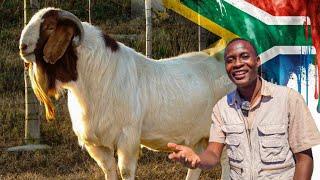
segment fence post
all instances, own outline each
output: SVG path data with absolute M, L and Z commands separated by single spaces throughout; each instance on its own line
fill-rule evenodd
M 198 26 L 198 50 L 201 51 L 205 49 L 206 47 L 206 39 L 207 35 L 205 29 L 200 26 L 199 24 Z
M 205 29 L 201 27 L 201 23 L 202 25 L 200 15 L 198 12 L 198 16 L 197 14 L 198 18 L 198 51 L 201 51 L 206 48 L 206 33 Z M 200 11 L 199 7 L 200 8 L 198 5 L 198 11 L 199 13 Z M 198 1 L 200 0 L 196 0 Z
M 28 73 L 28 69 L 25 65 L 24 69 L 24 73 L 25 93 L 25 132 L 24 143 L 27 145 L 8 148 L 7 151 L 23 151 L 40 149 L 44 149 L 51 148 L 47 145 L 41 145 L 40 142 L 40 111 L 41 113 L 39 103 L 36 98 L 31 86 L 30 78 Z M 27 23 L 29 18 L 27 17 L 28 13 L 27 12 L 29 8 L 32 16 L 39 8 L 39 4 L 38 0 L 30 0 L 30 8 L 27 7 L 27 0 L 24 0 L 24 25 L 25 27 Z
M 40 142 L 40 110 L 39 103 L 36 98 L 32 90 L 30 80 L 28 73 L 28 69 L 26 66 L 24 71 L 25 91 L 25 143 L 28 144 L 39 144 Z M 38 0 L 30 0 L 30 7 L 31 15 L 32 15 L 39 9 L 39 5 Z M 27 3 L 25 1 L 25 9 L 24 25 L 26 25 L 29 18 L 27 16 L 27 6 L 26 8 Z
M 146 24 L 146 56 L 150 58 L 152 55 L 152 19 L 151 4 L 151 0 L 145 0 L 145 8 Z
M 89 5 L 88 3 L 88 8 L 89 14 L 88 12 L 89 16 L 89 23 L 92 24 L 91 21 L 91 0 L 88 0 L 89 2 L 88 1 Z

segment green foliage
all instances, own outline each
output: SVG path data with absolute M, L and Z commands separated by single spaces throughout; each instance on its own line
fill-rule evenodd
M 110 21 L 116 22 L 120 21 L 127 20 L 130 18 L 130 13 L 127 12 L 125 8 L 119 7 L 119 5 L 116 5 L 117 8 L 115 8 L 115 4 L 114 4 L 110 2 L 106 1 L 98 4 L 97 2 L 92 8 L 92 20 L 95 22 L 103 22 L 107 20 L 112 20 Z M 114 17 L 112 18 L 107 18 L 109 17 Z

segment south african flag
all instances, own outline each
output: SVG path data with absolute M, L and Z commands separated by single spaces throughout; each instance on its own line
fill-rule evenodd
M 213 52 L 217 54 L 222 53 L 226 43 L 232 39 L 237 37 L 241 37 L 252 41 L 257 48 L 259 55 L 263 61 L 262 70 L 263 77 L 269 81 L 282 85 L 291 86 L 304 95 L 307 103 L 315 103 L 316 108 L 318 113 L 320 113 L 319 85 L 320 79 L 318 78 L 320 73 L 318 67 L 320 63 L 320 53 L 316 56 L 316 52 L 320 52 L 320 19 L 319 0 L 297 0 L 293 1 L 289 0 L 274 1 L 270 0 L 192 0 L 164 0 L 165 6 L 177 12 L 211 32 L 221 37 L 220 42 L 217 42 Z M 291 81 L 295 79 L 295 84 Z

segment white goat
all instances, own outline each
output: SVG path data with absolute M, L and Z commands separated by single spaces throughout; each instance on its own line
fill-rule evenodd
M 78 18 L 69 12 L 53 8 L 45 8 L 35 14 L 22 32 L 20 42 L 20 54 L 24 61 L 29 64 L 29 71 L 34 91 L 40 101 L 45 105 L 47 119 L 54 118 L 54 108 L 49 97 L 56 95 L 59 89 L 63 88 L 68 90 L 68 103 L 73 129 L 78 138 L 79 144 L 85 148 L 102 169 L 105 174 L 106 179 L 117 179 L 114 151 L 118 156 L 118 166 L 123 179 L 134 179 L 140 144 L 154 150 L 169 151 L 166 143 L 171 142 L 187 145 L 199 152 L 203 150 L 207 144 L 211 122 L 211 111 L 214 104 L 218 100 L 234 87 L 225 74 L 224 63 L 218 61 L 203 52 L 198 52 L 181 55 L 177 57 L 155 61 L 144 56 L 105 35 L 97 28 L 85 22 L 80 22 Z M 194 170 L 189 169 L 187 179 L 198 179 L 200 172 L 199 168 Z

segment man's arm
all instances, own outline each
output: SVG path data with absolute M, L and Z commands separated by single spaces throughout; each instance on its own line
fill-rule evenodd
M 209 144 L 205 151 L 199 155 L 200 159 L 199 168 L 204 169 L 210 169 L 217 165 L 220 161 L 221 156 L 224 145 L 224 144 L 216 142 L 209 142 Z
M 296 163 L 295 169 L 294 180 L 310 180 L 312 175 L 313 169 L 313 162 L 312 151 L 311 149 L 307 149 L 307 150 L 297 153 L 295 153 Z
M 209 144 L 205 151 L 199 155 L 198 155 L 190 148 L 185 146 L 179 145 L 172 143 L 168 143 L 168 147 L 172 149 L 174 152 L 169 155 L 169 159 L 171 159 L 179 162 L 190 168 L 194 168 L 209 169 L 217 165 L 220 161 L 222 150 L 224 146 L 224 144 L 215 142 L 209 142 Z
M 320 144 L 320 134 L 317 128 L 317 126 L 307 105 L 302 96 L 297 92 L 290 89 L 288 97 L 288 105 L 289 115 L 288 113 L 289 121 L 289 131 L 288 135 L 290 147 L 295 156 L 296 161 L 296 165 L 295 170 L 294 179 L 310 179 L 313 171 L 313 161 L 311 148 L 316 145 Z

